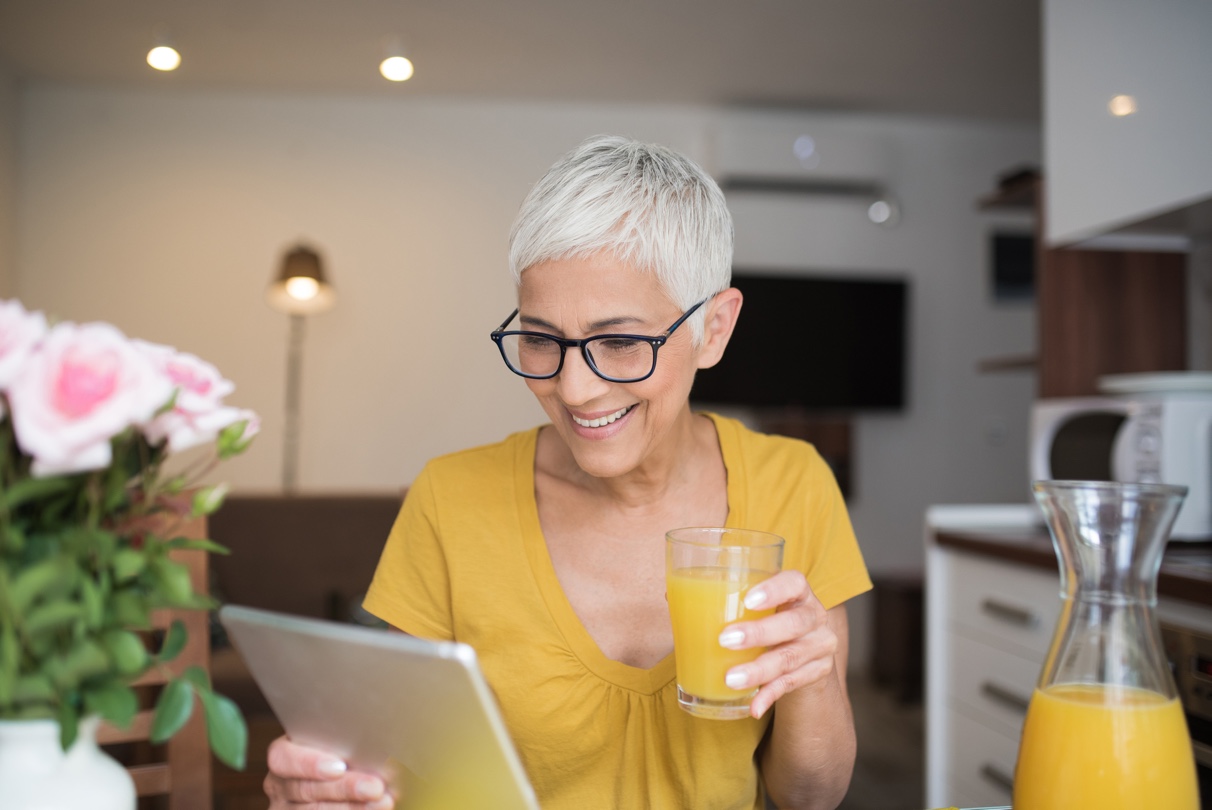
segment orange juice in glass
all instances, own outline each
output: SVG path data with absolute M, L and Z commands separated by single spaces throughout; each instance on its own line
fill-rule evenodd
M 1016 810 L 1070 810 L 1087 807 L 1102 810 L 1141 810 L 1148 807 L 1169 810 L 1199 810 L 1196 773 L 1185 718 L 1178 699 L 1149 690 L 1100 684 L 1055 684 L 1034 692 L 1024 726 L 1015 776 L 1013 805 Z
M 748 610 L 743 601 L 748 590 L 781 570 L 783 538 L 760 531 L 724 528 L 687 528 L 668 531 L 666 545 L 666 571 L 667 593 L 673 629 L 679 705 L 693 715 L 715 719 L 738 719 L 748 716 L 750 702 L 757 689 L 734 690 L 725 685 L 725 675 L 731 667 L 754 660 L 764 649 L 729 650 L 720 645 L 719 636 L 727 625 L 769 615 L 773 610 Z

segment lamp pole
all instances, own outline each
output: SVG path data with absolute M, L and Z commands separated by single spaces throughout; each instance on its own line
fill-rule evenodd
M 296 494 L 298 482 L 298 447 L 300 420 L 302 356 L 305 327 L 305 315 L 295 313 L 290 315 L 290 324 L 287 359 L 286 389 L 282 486 L 286 495 Z

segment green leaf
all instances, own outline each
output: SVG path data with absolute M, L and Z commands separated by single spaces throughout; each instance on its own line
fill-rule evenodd
M 148 652 L 141 638 L 131 631 L 115 629 L 106 632 L 102 637 L 101 642 L 104 649 L 108 654 L 118 672 L 124 675 L 131 675 L 142 671 L 148 664 Z
M 7 488 L 1 497 L 5 508 L 10 513 L 23 503 L 35 500 L 41 500 L 70 489 L 75 482 L 73 478 L 67 477 L 48 477 L 46 478 L 27 478 L 16 482 Z
M 106 624 L 135 629 L 148 629 L 150 625 L 150 612 L 146 599 L 136 592 L 129 590 L 122 590 L 112 594 L 110 599 Z
M 194 688 L 188 680 L 181 678 L 170 681 L 161 693 L 155 709 L 150 737 L 152 744 L 158 744 L 165 742 L 184 726 L 192 713 Z
M 77 573 L 75 567 L 67 560 L 59 556 L 55 556 L 31 566 L 19 574 L 11 582 L 8 592 L 9 605 L 14 615 L 18 616 L 26 613 L 35 600 L 50 591 L 61 588 L 75 580 Z
M 193 684 L 200 694 L 212 691 L 212 689 L 209 676 L 205 669 L 198 665 L 194 665 L 189 667 L 182 673 L 182 677 L 188 680 Z
M 84 691 L 84 705 L 87 712 L 97 714 L 119 728 L 128 728 L 138 711 L 138 700 L 133 689 L 122 684 L 112 683 L 102 687 Z
M 187 633 L 184 623 L 179 619 L 173 621 L 167 632 L 164 640 L 156 657 L 160 663 L 166 663 L 175 659 L 184 648 L 188 640 Z
M 86 627 L 91 630 L 96 630 L 102 626 L 104 619 L 104 601 L 100 587 L 91 577 L 82 576 L 80 586 L 80 601 L 83 611 L 83 617 Z
M 20 649 L 14 626 L 9 622 L 5 620 L 0 636 L 0 705 L 8 704 L 13 700 L 19 672 L 20 656 Z
M 166 559 L 156 559 L 153 564 L 153 574 L 160 589 L 160 594 L 168 605 L 184 605 L 190 602 L 193 595 L 192 584 L 189 570 L 185 565 Z
M 79 603 L 58 601 L 41 604 L 31 610 L 21 623 L 23 631 L 28 635 L 33 636 L 60 627 L 83 617 L 84 609 Z
M 236 704 L 227 698 L 209 691 L 203 691 L 200 695 L 205 713 L 206 725 L 211 748 L 219 759 L 233 769 L 243 770 L 246 763 L 248 733 L 246 724 Z
M 77 557 L 94 556 L 103 564 L 107 562 L 117 547 L 118 539 L 116 535 L 106 530 L 80 527 L 75 527 L 63 533 L 63 539 L 64 547 Z
M 60 727 L 60 742 L 63 750 L 67 751 L 75 740 L 78 733 L 78 713 L 69 701 L 62 701 L 57 708 L 57 717 Z
M 56 696 L 53 684 L 48 676 L 41 674 L 32 674 L 18 678 L 13 695 L 13 702 L 18 703 L 41 702 L 48 703 L 54 701 Z
M 229 485 L 224 483 L 202 488 L 196 492 L 191 503 L 191 517 L 210 515 L 219 509 L 223 502 L 229 489 Z
M 2 532 L 0 532 L 0 549 L 14 554 L 18 554 L 26 548 L 27 540 L 24 532 L 20 527 L 11 524 Z
M 110 668 L 110 660 L 100 646 L 92 640 L 85 639 L 78 642 L 64 655 L 52 656 L 44 662 L 42 670 L 60 690 L 69 690 L 74 688 L 87 678 L 106 673 Z
M 226 547 L 212 540 L 196 538 L 176 537 L 166 543 L 166 546 L 171 549 L 176 549 L 199 550 L 224 555 L 230 555 L 230 550 Z
M 112 559 L 111 565 L 116 583 L 121 583 L 129 581 L 136 577 L 144 570 L 146 563 L 146 556 L 142 551 L 132 548 L 123 548 L 116 551 Z
M 176 475 L 163 484 L 163 491 L 169 495 L 176 495 L 183 491 L 189 482 L 185 475 Z

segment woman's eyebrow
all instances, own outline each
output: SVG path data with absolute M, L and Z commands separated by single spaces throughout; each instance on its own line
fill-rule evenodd
M 641 319 L 630 316 L 621 316 L 612 318 L 603 319 L 589 324 L 587 331 L 593 332 L 612 327 L 616 327 L 628 324 L 642 323 Z M 540 318 L 529 316 L 519 316 L 519 322 L 529 327 L 544 329 L 559 334 L 564 334 L 556 326 Z

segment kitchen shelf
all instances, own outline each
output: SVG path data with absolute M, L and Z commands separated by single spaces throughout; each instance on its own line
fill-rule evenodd
M 1031 370 L 1037 368 L 1039 364 L 1038 354 L 1008 355 L 988 358 L 977 361 L 977 373 L 994 373 L 1014 371 Z
M 978 199 L 977 205 L 980 210 L 1006 209 L 1033 209 L 1036 205 L 1036 193 L 1040 178 L 1039 172 L 1032 168 L 1023 168 L 1009 173 L 999 178 L 998 189 Z

